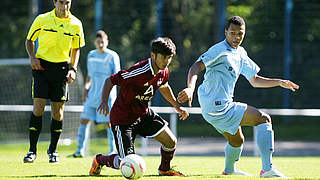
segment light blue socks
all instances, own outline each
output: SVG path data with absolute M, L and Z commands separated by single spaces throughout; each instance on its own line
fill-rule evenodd
M 78 130 L 78 147 L 76 152 L 82 154 L 83 156 L 84 152 L 84 145 L 86 140 L 88 139 L 89 135 L 86 135 L 87 131 L 88 124 L 82 124 L 80 123 Z M 114 152 L 115 150 L 115 146 L 114 137 L 111 128 L 106 127 L 108 128 L 106 128 L 108 138 L 109 146 L 109 153 L 107 154 Z
M 272 154 L 274 151 L 274 133 L 272 129 L 272 124 L 270 123 L 264 123 L 257 126 L 257 145 L 259 149 L 262 161 L 262 170 L 267 171 L 271 170 L 272 168 Z
M 77 153 L 83 153 L 81 154 L 85 153 L 83 152 L 85 137 L 86 139 L 86 131 L 88 126 L 86 125 L 88 124 L 82 124 L 80 123 L 78 130 L 78 146 Z
M 107 129 L 107 133 L 109 146 L 109 150 L 108 154 L 113 153 L 116 151 L 115 148 L 115 143 L 113 134 L 111 128 L 107 128 L 109 127 L 105 128 Z
M 242 145 L 239 147 L 233 147 L 228 143 L 227 142 L 225 149 L 225 167 L 224 172 L 232 174 L 235 170 L 235 162 L 239 160 L 240 158 L 241 153 L 243 148 L 243 145 Z

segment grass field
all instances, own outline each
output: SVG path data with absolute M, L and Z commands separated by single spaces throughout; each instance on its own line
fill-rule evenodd
M 28 149 L 28 144 L 24 143 L 8 144 L 0 144 L 0 179 L 48 179 L 52 180 L 59 179 L 78 179 L 82 180 L 91 179 L 97 180 L 99 179 L 118 180 L 124 179 L 119 171 L 104 167 L 102 171 L 102 176 L 98 177 L 92 177 L 88 176 L 88 172 L 91 165 L 92 157 L 80 159 L 74 159 L 66 158 L 67 155 L 73 153 L 76 148 L 75 142 L 69 146 L 59 145 L 58 151 L 60 155 L 61 164 L 49 164 L 46 150 L 49 142 L 41 142 L 38 146 L 38 156 L 34 164 L 23 164 L 23 158 Z M 208 157 L 176 156 L 171 164 L 178 170 L 189 176 L 183 179 L 198 180 L 205 179 L 224 179 L 233 180 L 260 179 L 258 175 L 261 165 L 260 159 L 255 157 L 242 157 L 237 164 L 237 168 L 255 175 L 254 177 L 226 176 L 220 175 L 224 166 L 224 157 Z M 320 157 L 274 157 L 274 163 L 280 171 L 294 179 L 320 179 Z M 161 180 L 182 179 L 181 177 L 158 177 L 157 170 L 160 160 L 160 156 L 151 156 L 149 157 L 144 157 L 147 165 L 147 169 L 143 179 L 159 179 Z M 99 139 L 91 142 L 91 153 L 105 152 L 107 146 L 103 140 Z

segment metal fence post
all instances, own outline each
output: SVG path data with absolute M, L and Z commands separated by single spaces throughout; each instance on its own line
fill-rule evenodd
M 170 128 L 174 135 L 177 137 L 177 113 L 170 113 Z

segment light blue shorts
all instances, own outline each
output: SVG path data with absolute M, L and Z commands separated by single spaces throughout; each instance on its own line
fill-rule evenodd
M 245 112 L 247 108 L 247 104 L 238 102 L 232 102 L 227 106 L 229 106 L 227 111 L 225 113 L 221 114 L 213 112 L 205 112 L 205 108 L 202 108 L 202 115 L 206 121 L 216 128 L 218 132 L 222 134 L 225 132 L 227 132 L 233 135 L 236 134 L 242 120 L 244 113 Z M 220 115 L 215 115 L 215 114 L 219 114 Z
M 97 108 L 92 107 L 88 106 L 85 103 L 84 107 L 83 112 L 82 112 L 80 117 L 83 119 L 87 119 L 93 121 L 95 121 L 97 123 L 105 123 L 110 122 L 110 119 L 108 114 L 106 118 L 101 112 L 101 116 L 98 111 L 97 113 Z

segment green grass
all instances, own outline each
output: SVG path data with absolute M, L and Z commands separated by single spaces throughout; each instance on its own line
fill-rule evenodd
M 101 177 L 92 177 L 88 176 L 88 172 L 91 165 L 92 157 L 80 159 L 74 159 L 66 158 L 67 155 L 73 153 L 76 148 L 75 142 L 69 146 L 65 146 L 59 145 L 58 151 L 60 155 L 61 164 L 49 164 L 47 155 L 46 154 L 47 142 L 41 142 L 38 146 L 38 156 L 35 162 L 31 164 L 24 164 L 22 160 L 28 149 L 28 144 L 23 143 L 11 144 L 0 144 L 0 179 L 47 179 L 51 180 L 60 179 L 79 179 L 81 180 L 92 179 L 96 180 L 101 179 L 115 180 L 124 179 L 119 171 L 104 167 Z M 186 174 L 188 177 L 182 179 L 198 180 L 205 179 L 203 180 L 212 179 L 216 180 L 221 179 L 236 180 L 259 179 L 258 175 L 261 165 L 260 159 L 255 157 L 244 157 L 237 163 L 237 167 L 242 170 L 256 175 L 252 178 L 236 176 L 224 176 L 220 175 L 224 166 L 224 157 L 194 157 L 176 156 L 172 162 L 176 169 Z M 295 179 L 320 179 L 320 157 L 274 157 L 274 163 L 281 172 Z M 147 165 L 147 169 L 143 179 L 158 179 L 162 180 L 181 179 L 181 177 L 159 177 L 157 174 L 157 168 L 160 162 L 160 156 L 152 156 L 148 157 L 144 157 Z M 91 142 L 91 154 L 107 151 L 105 140 L 98 139 Z

